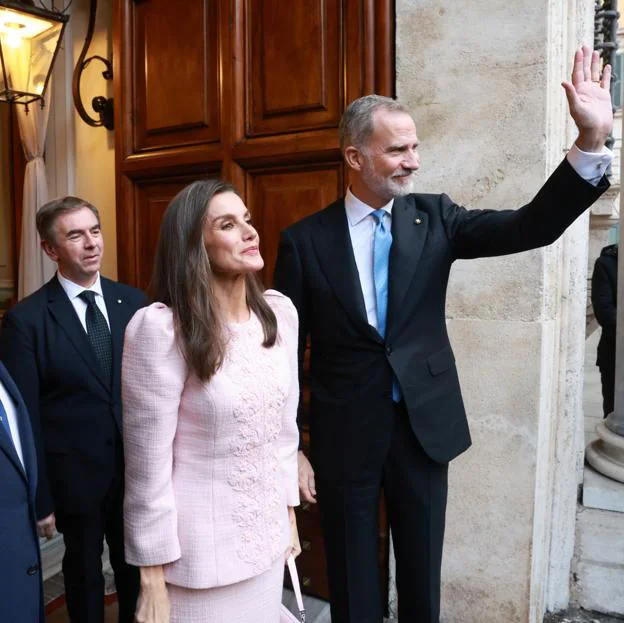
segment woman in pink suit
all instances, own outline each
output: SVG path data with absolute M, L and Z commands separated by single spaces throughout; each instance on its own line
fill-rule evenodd
M 141 591 L 136 616 L 139 623 L 278 622 L 285 554 L 300 552 L 293 507 L 299 503 L 297 477 L 297 315 L 289 299 L 273 290 L 262 292 L 254 274 L 263 267 L 257 234 L 244 203 L 227 183 L 210 180 L 191 183 L 172 200 L 162 220 L 152 283 L 153 300 L 158 301 L 136 313 L 126 329 L 122 371 L 126 473 L 125 505 L 126 560 L 141 569 Z

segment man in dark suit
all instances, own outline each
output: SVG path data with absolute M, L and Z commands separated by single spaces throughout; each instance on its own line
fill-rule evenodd
M 123 500 L 123 462 L 120 385 L 121 359 L 125 327 L 135 312 L 147 303 L 145 294 L 133 288 L 99 276 L 104 245 L 97 208 L 82 199 L 66 197 L 46 203 L 37 213 L 37 227 L 45 253 L 58 264 L 57 274 L 46 284 L 7 313 L 0 334 L 0 356 L 23 395 L 31 418 L 38 458 L 37 516 L 41 533 L 51 537 L 56 527 L 63 534 L 66 550 L 63 562 L 66 599 L 70 620 L 75 623 L 101 623 L 104 619 L 104 582 L 101 563 L 103 539 L 107 541 L 117 589 L 120 623 L 132 623 L 139 586 L 138 570 L 124 561 L 122 506 Z
M 601 335 L 598 346 L 596 363 L 600 370 L 603 401 L 603 413 L 606 418 L 614 409 L 614 398 L 616 351 L 617 284 L 618 262 L 618 244 L 612 244 L 603 248 L 595 263 L 592 276 L 591 289 L 592 304 L 596 318 L 601 328 Z
M 349 105 L 340 123 L 341 145 L 352 183 L 346 197 L 283 231 L 275 273 L 275 287 L 291 297 L 300 317 L 300 357 L 310 336 L 311 387 L 310 420 L 311 465 L 300 452 L 300 487 L 304 500 L 313 501 L 317 490 L 327 557 L 333 623 L 380 623 L 382 616 L 378 562 L 378 504 L 383 486 L 395 549 L 400 622 L 434 623 L 439 621 L 441 562 L 446 510 L 448 462 L 470 446 L 470 437 L 453 354 L 445 326 L 445 299 L 449 273 L 454 260 L 514 253 L 552 243 L 609 185 L 602 175 L 612 156 L 600 153 L 613 122 L 609 94 L 610 68 L 600 74 L 598 55 L 585 48 L 576 53 L 572 83 L 564 83 L 573 117 L 580 131 L 574 148 L 530 203 L 516 211 L 465 210 L 445 195 L 411 194 L 413 174 L 419 167 L 417 130 L 407 108 L 388 98 L 367 95 Z
M 35 510 L 35 498 L 37 479 L 36 453 L 26 406 L 19 391 L 0 361 L 0 482 L 0 561 L 0 621 L 15 623 L 38 623 L 44 621 L 42 581 L 40 557 Z

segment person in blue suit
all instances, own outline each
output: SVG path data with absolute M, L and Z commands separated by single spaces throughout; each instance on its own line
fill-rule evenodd
M 0 483 L 0 593 L 0 621 L 14 623 L 38 623 L 44 620 L 41 564 L 35 510 L 35 498 L 37 482 L 37 471 L 36 454 L 30 422 L 24 400 L 3 364 L 0 362 Z

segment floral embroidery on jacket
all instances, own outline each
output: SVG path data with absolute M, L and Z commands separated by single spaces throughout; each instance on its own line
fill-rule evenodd
M 229 474 L 228 483 L 239 495 L 240 504 L 234 512 L 232 519 L 242 531 L 241 541 L 236 550 L 238 557 L 259 572 L 269 551 L 273 560 L 280 555 L 281 525 L 279 518 L 280 490 L 279 462 L 276 441 L 281 431 L 283 411 L 290 381 L 287 355 L 279 341 L 271 349 L 261 346 L 261 328 L 255 316 L 249 322 L 232 328 L 226 356 L 220 372 L 228 375 L 237 388 L 232 409 L 232 416 L 237 423 L 237 435 L 231 440 L 230 451 L 238 459 Z M 243 340 L 246 331 L 254 331 L 259 337 L 257 348 L 249 348 L 249 336 Z

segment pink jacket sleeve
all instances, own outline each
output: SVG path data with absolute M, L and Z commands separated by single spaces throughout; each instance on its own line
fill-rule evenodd
M 125 488 L 124 509 L 126 562 L 138 566 L 162 565 L 177 560 L 181 555 L 178 537 L 177 513 L 172 485 L 172 448 L 177 426 L 179 405 L 187 374 L 187 367 L 175 339 L 172 311 L 162 304 L 156 303 L 138 311 L 127 326 L 123 353 L 122 370 L 123 429 L 125 464 Z
M 282 339 L 287 351 L 291 373 L 291 379 L 289 391 L 283 411 L 281 433 L 278 441 L 283 482 L 285 488 L 288 506 L 298 506 L 300 501 L 299 497 L 297 456 L 299 440 L 299 433 L 297 423 L 297 409 L 299 401 L 298 358 L 297 352 L 298 344 L 298 318 L 296 310 L 290 299 L 276 291 L 268 290 L 265 294 L 268 302 L 276 314 L 278 325 L 278 339 Z

